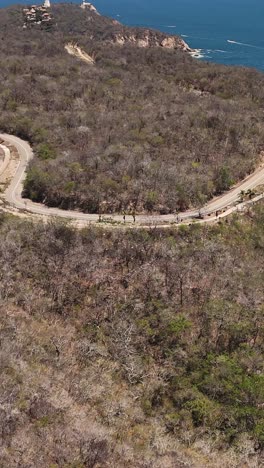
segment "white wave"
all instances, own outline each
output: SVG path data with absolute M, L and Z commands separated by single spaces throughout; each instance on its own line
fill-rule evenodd
M 190 36 L 182 34 L 181 35 L 181 36 L 186 38 Z
M 170 28 L 175 28 L 178 26 L 172 25 L 168 25 L 165 27 Z
M 202 49 L 194 49 L 191 53 L 190 51 L 190 55 L 194 58 L 197 58 L 198 59 L 206 57 L 206 55 L 204 54 Z
M 219 49 L 216 49 L 215 52 L 223 53 L 227 53 L 227 51 Z
M 227 40 L 227 42 L 232 44 L 239 45 L 252 48 L 260 49 L 264 50 L 264 47 L 257 46 L 252 44 L 245 43 L 232 40 Z

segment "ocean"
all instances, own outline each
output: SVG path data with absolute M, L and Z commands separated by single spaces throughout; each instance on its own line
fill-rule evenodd
M 264 70 L 264 0 L 258 0 L 145 0 L 92 0 L 92 2 L 101 13 L 112 17 L 127 25 L 150 27 L 172 34 L 180 35 L 192 48 L 199 49 L 200 59 L 231 65 L 241 65 Z M 0 0 L 0 6 L 6 6 L 16 2 L 9 0 Z M 42 3 L 38 0 L 33 3 Z M 80 2 L 72 0 L 75 4 Z

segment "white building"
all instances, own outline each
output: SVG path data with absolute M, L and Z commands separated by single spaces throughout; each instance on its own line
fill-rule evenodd
M 50 0 L 45 0 L 44 3 L 44 7 L 46 8 L 50 8 L 51 7 Z
M 86 0 L 83 0 L 82 5 L 81 3 L 81 7 L 82 9 L 86 9 L 86 8 L 93 12 L 97 14 L 99 14 L 95 7 L 90 3 L 85 1 Z

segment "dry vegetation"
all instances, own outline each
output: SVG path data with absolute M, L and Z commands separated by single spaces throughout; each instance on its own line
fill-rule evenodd
M 224 468 L 263 466 L 264 430 L 263 330 L 264 206 L 260 204 L 240 218 L 234 217 L 213 227 L 194 225 L 190 228 L 139 230 L 92 228 L 76 231 L 69 225 L 54 220 L 44 225 L 0 215 L 0 468 L 165 468 Z M 89 212 L 129 210 L 169 212 L 200 204 L 247 174 L 256 164 L 263 142 L 263 75 L 255 71 L 196 62 L 182 51 L 112 45 L 117 34 L 144 36 L 147 32 L 126 28 L 72 5 L 53 7 L 54 24 L 48 29 L 22 30 L 22 10 L 18 7 L 0 11 L 0 129 L 31 141 L 37 154 L 28 171 L 25 191 L 32 199 L 65 208 L 78 208 Z M 65 44 L 77 44 L 96 61 L 91 67 L 65 52 Z M 151 39 L 165 36 L 150 32 Z
M 168 231 L 108 231 L 92 228 L 77 232 L 69 226 L 54 221 L 47 225 L 34 225 L 2 216 L 0 231 L 0 314 L 1 370 L 0 397 L 0 467 L 53 467 L 51 468 L 132 467 L 254 467 L 261 466 L 261 453 L 264 443 L 263 378 L 263 290 L 264 207 L 260 205 L 243 218 L 236 218 L 211 228 L 196 226 Z
M 1 40 L 0 45 L 0 127 L 7 132 L 13 133 L 31 141 L 38 156 L 31 165 L 26 182 L 25 194 L 35 200 L 67 209 L 78 208 L 86 212 L 153 211 L 164 213 L 185 209 L 191 205 L 201 205 L 213 195 L 229 188 L 232 183 L 242 178 L 253 169 L 263 148 L 263 75 L 255 71 L 197 62 L 184 52 L 160 47 L 140 48 L 130 43 L 120 46 L 111 43 L 116 36 L 152 35 L 163 38 L 163 34 L 123 27 L 108 19 L 84 11 L 73 5 L 58 5 L 51 10 L 56 21 L 49 31 L 34 28 L 26 31 L 21 29 L 21 12 L 17 7 L 0 11 Z M 96 65 L 91 67 L 66 53 L 65 45 L 69 43 L 78 44 L 88 55 L 95 58 Z

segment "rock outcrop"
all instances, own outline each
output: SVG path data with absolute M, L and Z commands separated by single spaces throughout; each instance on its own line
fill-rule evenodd
M 174 49 L 180 48 L 181 49 L 188 52 L 192 52 L 190 51 L 192 50 L 185 41 L 177 37 L 165 37 L 167 38 L 163 39 L 160 45 L 165 48 Z
M 134 44 L 134 45 L 142 48 L 155 47 L 162 47 L 166 49 L 177 49 L 191 53 L 194 52 L 184 40 L 178 36 L 174 35 L 168 35 L 159 31 L 150 29 L 131 27 L 127 27 L 123 25 L 116 20 L 100 16 L 100 14 L 92 4 L 84 1 L 80 7 L 90 14 L 90 20 L 95 23 L 95 22 L 99 25 L 105 25 L 107 24 L 112 27 L 105 31 L 103 40 L 115 44 L 122 46 L 126 44 Z
M 134 33 L 126 33 L 128 31 L 118 32 L 112 36 L 111 42 L 120 45 L 124 45 L 128 43 L 133 44 L 139 47 L 145 48 L 150 47 L 162 47 L 168 49 L 177 49 L 182 50 L 188 52 L 192 52 L 192 50 L 185 41 L 177 36 L 166 36 L 165 34 L 150 30 L 138 30 Z

